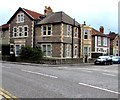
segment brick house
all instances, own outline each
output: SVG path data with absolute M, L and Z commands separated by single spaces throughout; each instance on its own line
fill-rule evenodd
M 116 56 L 120 56 L 120 35 L 117 34 L 113 41 L 113 55 Z
M 110 55 L 114 55 L 113 50 L 113 46 L 115 38 L 118 34 L 114 33 L 115 32 L 111 32 L 107 35 L 110 37 Z
M 45 9 L 45 13 L 46 17 L 42 20 L 36 24 L 35 33 L 35 46 L 40 46 L 45 55 L 45 57 L 53 59 L 67 59 L 76 58 L 80 58 L 80 24 L 73 19 L 69 16 L 63 12 L 52 12 L 47 14 Z
M 23 46 L 29 46 L 33 47 L 34 43 L 34 38 L 35 28 L 35 24 L 39 19 L 40 21 L 40 16 L 41 16 L 43 15 L 36 12 L 23 8 L 20 7 L 14 14 L 7 23 L 8 24 L 9 24 L 10 41 L 11 50 L 14 51 L 16 56 L 18 56 L 21 48 Z
M 99 30 L 100 31 L 98 31 L 93 28 L 92 29 L 92 55 L 93 59 L 94 57 L 98 57 L 100 55 L 110 55 L 110 37 L 106 34 L 104 34 L 104 28 L 102 25 Z

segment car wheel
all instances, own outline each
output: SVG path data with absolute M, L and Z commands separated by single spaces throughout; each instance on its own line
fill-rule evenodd
M 107 65 L 107 62 L 104 62 L 104 65 Z

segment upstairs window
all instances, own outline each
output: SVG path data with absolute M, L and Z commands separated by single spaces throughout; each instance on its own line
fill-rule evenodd
M 70 37 L 71 35 L 72 27 L 69 25 L 67 25 L 67 36 Z
M 53 35 L 52 34 L 52 25 L 45 25 L 43 26 L 42 27 L 42 35 L 47 36 Z
M 13 36 L 16 37 L 17 35 L 17 27 L 14 27 L 13 30 Z
M 84 39 L 88 39 L 88 30 L 85 30 L 84 33 Z
M 19 26 L 18 30 L 19 28 L 19 36 L 22 36 L 22 26 Z
M 78 28 L 76 26 L 74 29 L 74 37 L 78 37 Z
M 116 41 L 116 46 L 118 46 L 118 41 Z
M 103 46 L 107 46 L 107 38 L 105 37 L 103 37 Z
M 25 22 L 24 21 L 24 13 L 21 13 L 17 15 L 17 23 Z
M 101 46 L 101 38 L 102 37 L 98 36 L 98 46 Z
M 28 26 L 24 26 L 24 36 L 28 36 Z

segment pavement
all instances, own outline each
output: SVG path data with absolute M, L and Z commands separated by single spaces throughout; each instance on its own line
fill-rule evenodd
M 18 100 L 18 99 L 7 91 L 1 88 L 0 89 L 0 100 Z
M 4 61 L 0 61 L 0 62 L 5 63 L 15 64 L 24 65 L 37 66 L 51 67 L 56 67 L 69 66 L 69 67 L 76 66 L 86 66 L 93 65 L 93 63 L 86 63 L 72 64 L 38 64 L 32 63 L 20 62 L 16 62 Z

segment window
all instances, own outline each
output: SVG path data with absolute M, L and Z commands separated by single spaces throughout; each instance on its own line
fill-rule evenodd
M 88 47 L 84 47 L 84 55 L 87 55 L 88 53 Z
M 18 31 L 19 29 L 19 36 L 22 36 L 22 26 L 19 26 Z
M 118 39 L 116 42 L 116 46 L 118 46 Z
M 52 25 L 46 25 L 42 26 L 42 33 L 45 37 L 47 35 L 48 36 L 52 35 Z
M 74 56 L 75 58 L 78 57 L 78 46 L 76 44 L 74 47 Z
M 103 37 L 103 46 L 107 46 L 107 38 L 105 37 Z
M 71 26 L 69 25 L 67 25 L 67 36 L 69 36 L 70 38 L 71 34 Z
M 49 57 L 53 56 L 52 55 L 52 48 L 51 44 L 43 44 L 42 46 L 42 50 L 44 54 L 44 56 Z
M 16 37 L 17 35 L 17 27 L 14 27 L 13 30 L 13 36 Z
M 28 36 L 28 26 L 24 26 L 24 36 Z
M 68 44 L 66 46 L 66 57 L 70 58 L 71 56 L 71 46 L 72 45 Z
M 84 39 L 88 39 L 88 30 L 85 30 L 84 33 Z
M 24 21 L 24 13 L 20 13 L 22 14 L 18 14 L 17 17 L 17 23 L 25 22 Z
M 74 29 L 74 37 L 78 37 L 78 28 L 76 26 Z
M 101 46 L 101 38 L 102 37 L 98 36 L 98 46 Z
M 15 51 L 16 56 L 18 56 L 20 52 L 20 45 L 16 45 L 16 53 Z

